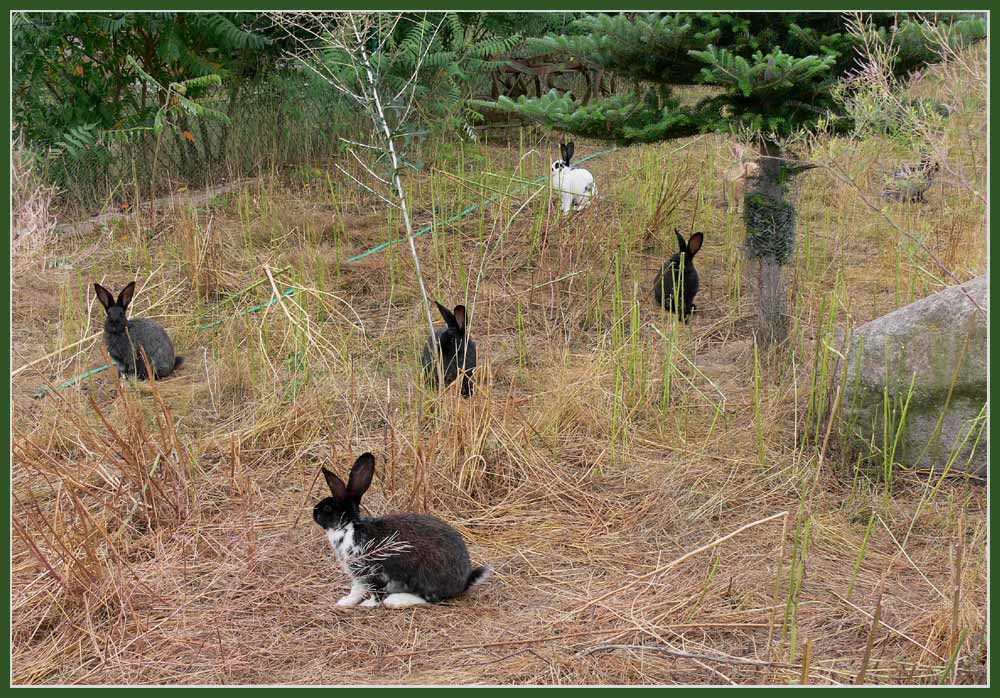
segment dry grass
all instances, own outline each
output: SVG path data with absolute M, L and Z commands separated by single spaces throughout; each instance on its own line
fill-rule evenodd
M 12 142 L 10 171 L 11 179 L 11 254 L 16 269 L 23 272 L 32 262 L 37 252 L 51 242 L 55 225 L 54 202 L 56 192 L 53 187 L 46 185 L 38 170 L 38 164 L 24 145 L 22 137 L 19 133 Z
M 923 475 L 901 475 L 893 492 L 839 464 L 834 452 L 818 470 L 818 447 L 802 438 L 820 303 L 835 296 L 841 324 L 862 322 L 939 287 L 897 231 L 863 205 L 853 189 L 823 170 L 805 176 L 801 203 L 800 246 L 791 274 L 796 328 L 789 351 L 760 359 L 757 391 L 739 217 L 723 179 L 729 146 L 719 137 L 616 152 L 591 163 L 604 196 L 585 212 L 567 220 L 523 194 L 418 240 L 431 294 L 450 304 L 467 295 L 473 333 L 486 360 L 474 399 L 429 394 L 416 368 L 422 328 L 416 280 L 401 246 L 347 265 L 344 260 L 381 242 L 400 225 L 347 183 L 312 175 L 264 178 L 197 212 L 181 210 L 78 240 L 60 250 L 73 268 L 49 268 L 14 288 L 14 366 L 36 362 L 13 377 L 13 679 L 15 683 L 648 684 L 854 683 L 985 683 L 986 497 L 978 486 L 948 481 L 932 497 Z M 322 493 L 321 464 L 344 470 L 363 449 L 378 454 L 376 484 L 365 501 L 370 514 L 412 508 L 445 517 L 468 538 L 474 562 L 494 565 L 494 580 L 464 599 L 416 610 L 343 610 L 334 604 L 349 586 L 308 511 Z M 176 377 L 155 384 L 119 385 L 110 371 L 44 400 L 30 399 L 40 381 L 62 381 L 106 360 L 93 335 L 103 319 L 88 290 L 93 279 L 120 286 L 138 273 L 137 312 L 166 323 L 187 363 Z M 962 279 L 985 271 L 984 204 L 965 188 L 947 182 L 929 191 L 929 205 L 885 209 L 895 223 L 920 233 Z M 673 226 L 707 231 L 697 317 L 678 328 L 653 307 L 647 287 L 671 244 Z M 473 148 L 435 144 L 438 168 L 499 187 L 519 161 L 516 141 Z M 461 182 L 425 173 L 409 175 L 417 224 L 438 220 L 481 198 Z M 870 192 L 883 143 L 829 143 L 834 162 Z M 269 281 L 227 300 L 265 277 L 276 269 L 276 284 L 304 289 L 258 313 L 235 312 L 272 298 Z M 550 143 L 518 175 L 547 171 Z M 664 404 L 664 362 L 672 366 L 670 402 Z M 957 149 L 954 166 L 978 172 Z M 601 146 L 580 143 L 581 156 Z

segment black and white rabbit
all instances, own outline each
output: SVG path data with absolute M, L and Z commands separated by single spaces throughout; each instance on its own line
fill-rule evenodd
M 368 490 L 374 474 L 375 458 L 371 453 L 363 453 L 351 469 L 347 484 L 324 467 L 322 471 L 332 495 L 314 506 L 313 520 L 324 529 L 339 562 L 352 579 L 352 586 L 349 594 L 338 600 L 337 605 L 374 607 L 380 604 L 390 608 L 403 608 L 457 597 L 486 580 L 493 570 L 488 566 L 472 567 L 469 554 L 463 538 L 453 527 L 433 516 L 415 513 L 398 513 L 376 518 L 364 518 L 360 512 L 361 497 Z
M 567 144 L 560 143 L 560 147 L 562 158 L 553 162 L 551 168 L 551 186 L 553 193 L 558 193 L 561 200 L 561 209 L 563 213 L 568 213 L 571 207 L 577 211 L 585 209 L 597 194 L 596 185 L 593 175 L 586 169 L 575 167 L 570 164 L 574 149 L 574 141 Z
M 665 263 L 654 281 L 653 294 L 656 302 L 668 311 L 675 312 L 686 322 L 696 307 L 693 301 L 699 289 L 699 277 L 694 265 L 694 257 L 701 248 L 704 236 L 703 232 L 696 232 L 686 241 L 679 231 L 674 230 L 680 249 Z M 680 288 L 675 290 L 676 282 L 680 282 Z
M 168 376 L 183 363 L 184 357 L 176 356 L 172 342 L 164 328 L 152 320 L 143 318 L 126 319 L 126 312 L 135 291 L 134 280 L 123 289 L 116 300 L 112 293 L 98 283 L 94 284 L 97 296 L 107 313 L 103 334 L 108 353 L 120 372 L 127 377 L 134 376 L 144 380 L 148 378 L 146 366 L 139 351 L 140 345 L 144 350 L 157 379 Z
M 472 376 L 477 364 L 477 350 L 475 341 L 466 338 L 466 310 L 464 305 L 457 305 L 452 312 L 436 301 L 439 311 L 448 327 L 435 329 L 435 337 L 439 350 L 428 340 L 423 348 L 422 365 L 430 381 L 435 384 L 438 378 L 436 357 L 440 355 L 443 359 L 444 386 L 450 385 L 458 377 L 459 369 L 463 371 L 461 392 L 464 397 L 472 396 Z

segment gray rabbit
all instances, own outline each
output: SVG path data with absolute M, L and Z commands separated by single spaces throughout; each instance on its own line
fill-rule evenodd
M 430 381 L 436 383 L 438 375 L 436 358 L 439 354 L 443 359 L 444 385 L 449 385 L 458 378 L 459 368 L 463 371 L 461 392 L 464 397 L 472 396 L 472 376 L 477 364 L 476 342 L 466 337 L 466 308 L 462 305 L 457 305 L 452 312 L 436 301 L 439 311 L 448 327 L 435 329 L 435 339 L 439 349 L 434 348 L 429 339 L 423 348 L 422 363 Z
M 97 296 L 107 313 L 103 334 L 109 355 L 121 373 L 128 377 L 137 377 L 144 380 L 148 378 L 146 366 L 138 348 L 143 348 L 157 379 L 167 377 L 183 363 L 183 357 L 175 355 L 174 347 L 166 331 L 156 322 L 143 318 L 126 319 L 126 311 L 134 296 L 135 284 L 134 280 L 126 286 L 115 301 L 110 291 L 96 282 L 94 285 Z

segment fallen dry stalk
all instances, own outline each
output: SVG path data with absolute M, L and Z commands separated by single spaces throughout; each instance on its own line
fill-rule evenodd
M 716 547 L 724 542 L 749 529 L 776 519 L 788 516 L 788 511 L 783 511 L 745 525 L 724 536 L 681 556 L 671 562 L 657 568 L 652 571 L 635 578 L 627 584 L 615 589 L 589 601 L 585 604 L 570 612 L 571 616 L 577 614 L 606 599 L 630 588 L 643 581 L 666 571 L 686 560 L 696 555 Z
M 406 658 L 419 655 L 436 654 L 486 648 L 546 643 L 581 637 L 592 637 L 596 635 L 601 635 L 633 632 L 628 628 L 612 628 L 610 629 L 585 631 L 581 632 L 505 641 L 434 648 L 403 653 L 384 655 L 388 658 Z M 760 623 L 731 623 L 708 622 L 702 623 L 674 624 L 662 627 L 674 630 L 682 629 L 725 628 L 765 628 L 768 624 Z
M 759 660 L 693 653 L 655 645 L 631 644 L 606 644 L 593 647 L 579 653 L 578 656 L 584 656 L 597 652 L 623 649 L 656 652 L 680 658 L 684 658 L 728 664 L 801 670 L 802 666 Z
M 524 639 L 471 644 L 455 646 L 432 648 L 410 652 L 385 655 L 386 658 L 407 658 L 419 655 L 434 654 L 459 651 L 532 644 L 539 644 L 581 637 L 591 637 L 595 635 L 603 635 L 624 632 L 620 627 L 612 629 L 596 630 Z
M 922 643 L 916 640 L 899 630 L 887 624 L 880 619 L 879 621 L 883 627 L 913 644 L 943 662 L 946 661 L 944 657 L 935 652 Z M 874 616 L 846 599 L 835 592 L 831 592 L 835 597 L 846 605 L 870 619 L 874 619 Z
M 30 367 L 59 355 L 68 350 L 87 342 L 95 339 L 103 333 L 103 330 L 94 333 L 68 345 L 55 350 L 43 356 L 33 360 L 17 368 L 11 374 L 11 378 L 15 377 L 22 372 Z

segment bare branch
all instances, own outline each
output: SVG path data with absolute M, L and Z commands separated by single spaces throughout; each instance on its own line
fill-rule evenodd
M 352 150 L 351 155 L 373 179 L 392 188 L 396 201 L 392 201 L 361 182 L 339 165 L 334 165 L 346 176 L 377 196 L 386 204 L 401 210 L 423 302 L 431 342 L 435 337 L 431 306 L 414 240 L 414 231 L 407 204 L 406 194 L 400 175 L 402 158 L 394 140 L 395 134 L 386 111 L 398 109 L 393 104 L 408 93 L 408 98 L 398 113 L 404 115 L 399 124 L 412 112 L 417 78 L 443 22 L 437 24 L 416 59 L 412 73 L 395 95 L 386 100 L 382 94 L 386 87 L 384 76 L 379 75 L 373 64 L 369 41 L 376 38 L 375 53 L 387 50 L 389 40 L 403 18 L 402 14 L 363 12 L 276 12 L 269 15 L 276 27 L 280 27 L 292 38 L 295 48 L 288 57 L 307 67 L 360 107 L 374 126 L 373 138 L 377 143 L 357 145 L 389 154 L 392 168 L 391 182 L 380 177 Z M 443 384 L 443 368 L 438 361 L 439 383 Z
M 334 163 L 334 166 L 342 173 L 366 191 L 378 197 L 382 202 L 391 207 L 398 208 L 398 204 L 396 204 L 374 189 L 362 182 L 344 169 L 339 163 Z

